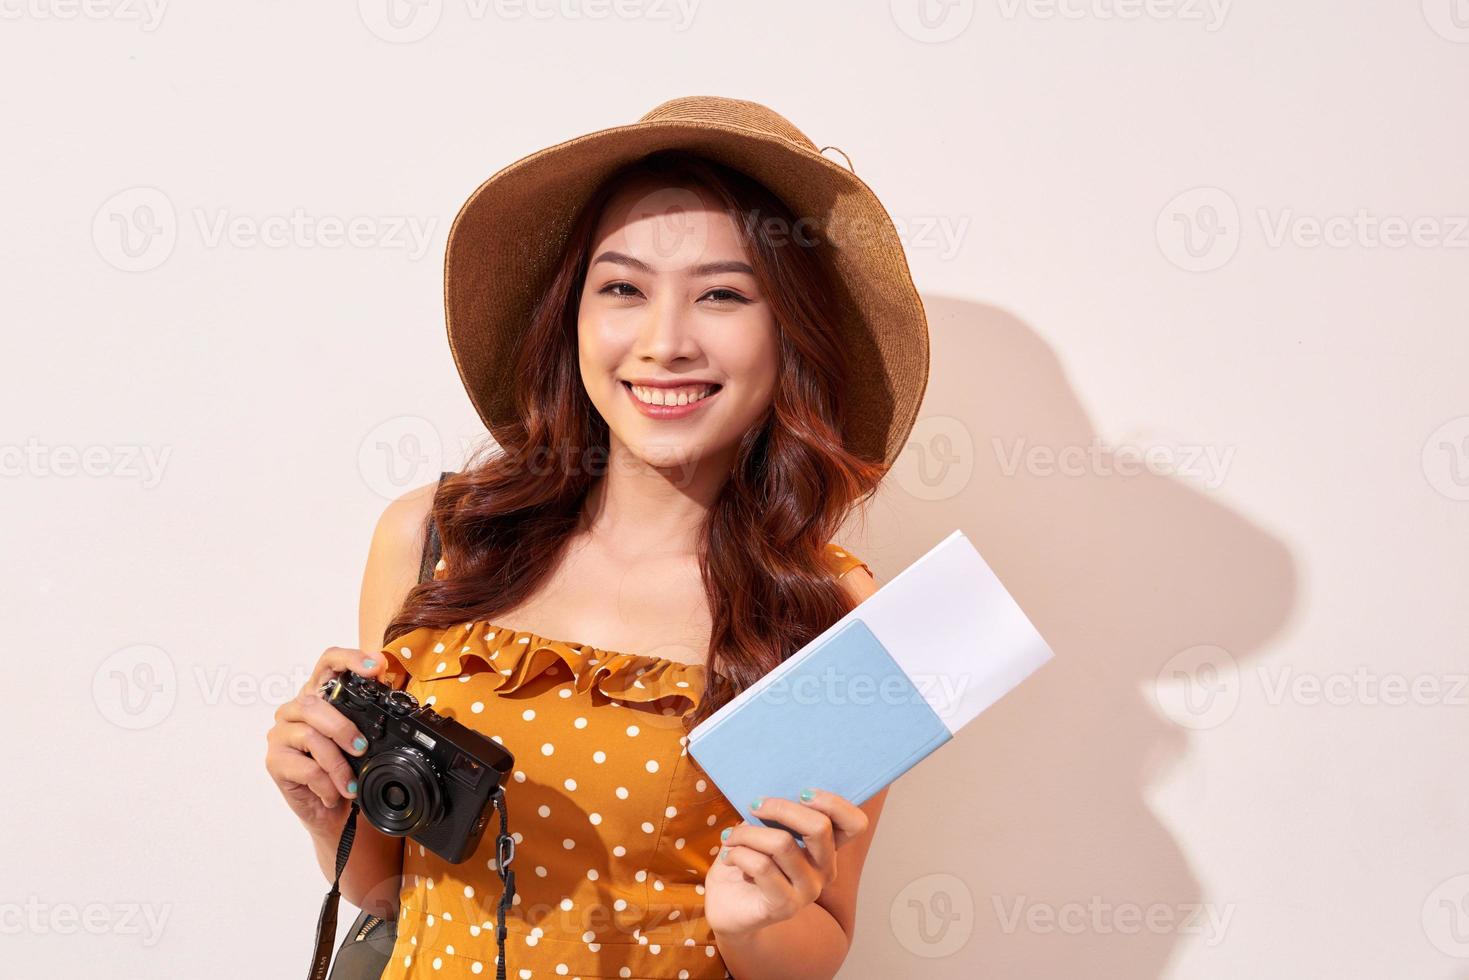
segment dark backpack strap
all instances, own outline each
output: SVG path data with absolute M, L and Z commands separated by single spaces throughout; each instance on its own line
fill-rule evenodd
M 438 562 L 441 557 L 441 544 L 437 524 L 433 519 L 431 514 L 428 522 L 427 535 L 421 561 L 419 579 L 420 583 L 431 581 Z M 442 471 L 435 492 L 435 502 L 444 478 L 455 473 L 457 471 Z

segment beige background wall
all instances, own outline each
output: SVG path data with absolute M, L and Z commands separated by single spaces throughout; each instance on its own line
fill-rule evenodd
M 264 977 L 299 973 L 324 884 L 260 763 L 271 712 L 325 645 L 354 645 L 356 592 L 372 524 L 387 499 L 453 465 L 479 431 L 442 339 L 439 265 L 448 221 L 479 180 L 524 153 L 691 93 L 764 100 L 822 143 L 841 146 L 900 223 L 933 324 L 934 378 L 914 441 L 852 545 L 886 579 L 955 526 L 974 540 L 1056 646 L 1056 661 L 893 788 L 862 888 L 861 931 L 843 977 L 1469 978 L 1469 664 L 1464 596 L 1469 515 L 1469 183 L 1469 7 L 1461 0 L 1363 4 L 1095 0 L 824 4 L 628 1 L 621 7 L 422 0 L 418 5 L 17 1 L 1 4 L 3 382 L 0 386 L 0 597 L 9 740 L 0 903 L 6 976 L 158 976 Z

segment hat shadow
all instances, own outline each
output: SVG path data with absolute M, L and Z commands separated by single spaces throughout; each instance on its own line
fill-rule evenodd
M 934 367 L 915 433 L 866 516 L 866 533 L 848 536 L 886 559 L 873 568 L 885 580 L 957 527 L 966 533 L 1049 642 L 1056 657 L 892 787 L 863 878 L 859 932 L 841 977 L 1161 977 L 1178 947 L 1222 939 L 1217 923 L 1250 896 L 1207 893 L 1181 844 L 1150 804 L 1153 784 L 1171 775 L 1170 797 L 1184 796 L 1194 812 L 1209 793 L 1207 769 L 1190 766 L 1189 748 L 1212 734 L 1171 721 L 1152 697 L 1156 678 L 1175 653 L 1206 644 L 1224 648 L 1242 672 L 1289 617 L 1296 594 L 1296 563 L 1282 541 L 1225 505 L 1218 491 L 1192 476 L 1115 473 L 1116 455 L 1104 448 L 1070 476 L 1022 461 L 1029 447 L 1093 447 L 1097 434 L 1054 353 L 1030 327 L 1001 309 L 956 298 L 926 296 Z M 951 458 L 969 454 L 970 472 L 934 479 L 936 453 Z

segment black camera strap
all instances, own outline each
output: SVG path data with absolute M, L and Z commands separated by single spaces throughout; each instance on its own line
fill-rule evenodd
M 354 838 L 359 805 L 354 798 L 338 843 L 334 877 L 330 888 L 324 899 L 318 920 L 317 933 L 308 980 L 326 980 L 328 973 L 337 926 L 340 894 L 339 883 L 347 863 Z M 500 827 L 496 840 L 496 869 L 503 885 L 502 895 L 497 907 L 497 923 L 496 934 L 498 953 L 497 980 L 506 980 L 505 940 L 507 936 L 505 918 L 514 900 L 514 871 L 509 867 L 514 857 L 514 840 L 508 831 L 508 817 L 503 786 L 496 789 L 490 800 L 500 815 Z
M 355 833 L 355 828 L 358 811 L 358 803 L 354 798 L 338 844 L 334 878 L 322 906 L 319 916 L 315 946 L 308 980 L 326 980 L 338 921 L 339 881 L 347 863 Z
M 502 895 L 497 907 L 497 929 L 496 933 L 498 952 L 497 980 L 506 980 L 505 940 L 507 935 L 505 919 L 514 899 L 514 871 L 509 867 L 514 857 L 514 838 L 508 833 L 508 817 L 505 803 L 504 786 L 499 786 L 490 799 L 500 815 L 500 827 L 496 842 L 497 851 L 496 870 L 503 884 Z

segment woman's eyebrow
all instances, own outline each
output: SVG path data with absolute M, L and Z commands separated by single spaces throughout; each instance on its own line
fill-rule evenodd
M 753 268 L 747 263 L 737 260 L 722 260 L 699 265 L 691 268 L 689 274 L 696 277 L 723 273 L 741 273 L 754 276 Z M 601 253 L 592 261 L 591 265 L 606 262 L 626 266 L 649 275 L 656 274 L 650 265 L 628 254 L 608 250 Z

